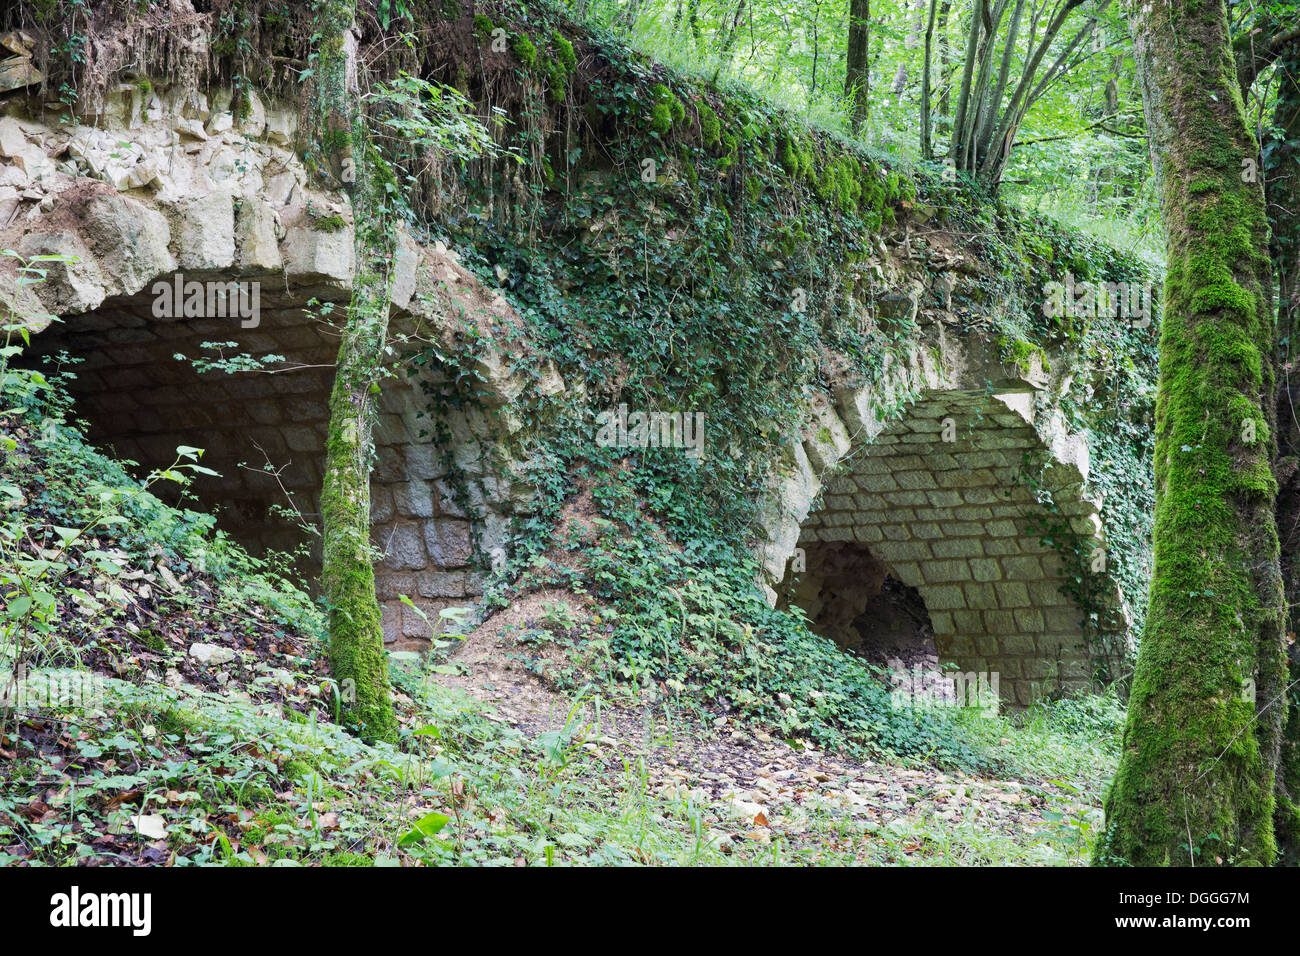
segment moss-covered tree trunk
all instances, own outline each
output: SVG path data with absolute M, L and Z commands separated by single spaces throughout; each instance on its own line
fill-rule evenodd
M 1120 765 L 1106 802 L 1107 826 L 1098 847 L 1097 861 L 1153 865 L 1272 863 L 1274 856 L 1274 784 L 1284 710 L 1275 701 L 1285 678 L 1282 626 L 1283 602 L 1274 519 L 1273 341 L 1268 234 L 1261 186 L 1242 177 L 1243 162 L 1258 155 L 1238 90 L 1223 0 L 1182 3 L 1137 3 L 1132 12 L 1145 110 L 1167 234 L 1168 268 L 1161 340 L 1155 467 L 1157 490 L 1150 611 L 1135 671 Z
M 387 334 L 391 297 L 395 227 L 384 185 L 383 168 L 374 152 L 357 96 L 353 0 L 327 0 L 316 9 L 320 51 L 316 68 L 314 111 L 324 167 L 350 194 L 355 224 L 355 271 L 351 301 L 340 340 L 330 406 L 330 422 L 321 505 L 323 528 L 322 588 L 329 612 L 331 669 L 340 686 L 349 722 L 367 739 L 395 740 L 397 731 L 370 551 L 370 502 L 369 483 L 374 405 Z

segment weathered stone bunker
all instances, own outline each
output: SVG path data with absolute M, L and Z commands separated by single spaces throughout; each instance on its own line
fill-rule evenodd
M 291 144 L 295 114 L 257 104 L 242 120 L 230 113 L 227 96 L 173 98 L 125 84 L 107 98 L 102 114 L 60 129 L 16 115 L 0 118 L 0 242 L 24 256 L 65 255 L 39 287 L 2 286 L 18 312 L 38 318 L 31 358 L 68 354 L 78 359 L 72 391 L 95 439 L 148 469 L 171 463 L 178 445 L 200 446 L 219 478 L 200 478 L 192 490 L 236 538 L 257 552 L 313 545 L 279 510 L 292 503 L 309 523 L 315 521 L 337 336 L 328 304 L 345 303 L 352 276 L 350 211 L 342 197 L 313 190 Z M 807 425 L 783 450 L 759 544 L 769 600 L 799 604 L 820 631 L 851 647 L 849 632 L 887 585 L 914 590 L 940 659 L 967 671 L 998 671 L 1005 700 L 1017 704 L 1088 683 L 1095 663 L 1079 606 L 1061 590 L 1061 562 L 1034 524 L 1040 505 L 1025 473 L 1045 483 L 1079 535 L 1103 547 L 1098 503 L 1085 495 L 1089 448 L 1065 428 L 1054 398 L 1064 386 L 1038 363 L 1008 371 L 993 346 L 959 332 L 952 316 L 929 310 L 934 275 L 890 251 L 883 283 L 919 330 L 912 353 L 873 385 L 809 392 Z M 507 524 L 532 506 L 519 423 L 511 407 L 528 389 L 546 396 L 567 387 L 553 371 L 521 374 L 512 359 L 527 346 L 510 305 L 461 267 L 453 253 L 404 235 L 397 263 L 392 378 L 385 380 L 372 489 L 373 542 L 383 556 L 376 573 L 388 641 L 419 641 L 427 626 L 398 600 L 406 594 L 427 612 L 477 597 L 494 558 L 509 547 Z M 155 287 L 176 280 L 257 283 L 261 307 L 256 327 L 245 327 L 239 316 L 158 315 Z M 235 373 L 196 370 L 192 359 L 216 355 L 279 356 L 265 368 Z M 1113 619 L 1124 622 L 1124 597 L 1112 587 L 1105 598 Z M 472 354 L 472 374 L 439 356 Z M 1070 369 L 1071 356 L 1052 355 L 1052 368 Z

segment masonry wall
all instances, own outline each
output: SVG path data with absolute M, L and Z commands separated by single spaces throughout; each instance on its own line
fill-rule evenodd
M 283 293 L 266 295 L 257 330 L 242 329 L 238 320 L 155 317 L 151 293 L 112 299 L 96 311 L 69 317 L 36 339 L 32 363 L 65 352 L 76 357 L 69 388 L 94 440 L 147 471 L 172 464 L 178 445 L 204 448 L 202 463 L 220 476 L 196 476 L 190 495 L 217 515 L 219 524 L 253 553 L 299 553 L 298 569 L 310 582 L 319 571 L 319 539 L 300 526 L 316 527 L 337 333 L 309 308 Z M 513 511 L 509 481 L 497 475 L 492 422 L 467 396 L 457 395 L 453 376 L 434 362 L 419 367 L 403 366 L 387 382 L 376 427 L 376 463 L 372 481 L 372 542 L 382 556 L 375 573 L 389 643 L 426 638 L 428 626 L 399 600 L 405 594 L 428 614 L 478 597 L 493 552 L 504 547 L 505 527 Z M 283 356 L 274 366 L 285 371 L 197 372 L 190 360 L 217 354 L 205 342 L 235 343 L 221 350 L 227 355 Z M 161 485 L 158 493 L 175 499 L 175 486 Z

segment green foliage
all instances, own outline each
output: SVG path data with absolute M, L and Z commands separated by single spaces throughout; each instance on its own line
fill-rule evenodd
M 1004 189 L 1021 204 L 1068 220 L 1122 245 L 1136 245 L 1158 254 L 1159 224 L 1142 130 L 1142 106 L 1133 57 L 1124 53 L 1128 34 L 1117 5 L 1110 4 L 1093 35 L 1079 49 L 1098 41 L 1106 49 L 1057 72 L 1025 117 Z M 638 50 L 688 76 L 706 78 L 725 88 L 745 88 L 838 135 L 849 136 L 852 104 L 845 94 L 849 0 L 835 0 L 811 6 L 771 4 L 748 7 L 737 32 L 734 4 L 699 5 L 686 18 L 677 0 L 643 0 L 630 20 L 616 2 L 566 3 L 581 20 L 616 31 Z M 925 20 L 911 5 L 893 0 L 878 0 L 871 5 L 871 81 L 866 89 L 870 117 L 861 138 L 895 158 L 920 160 L 920 82 L 926 45 L 917 31 Z M 969 26 L 969 4 L 941 5 L 932 36 L 932 141 L 939 156 L 948 152 L 961 78 L 961 61 Z M 1051 63 L 1092 14 L 1091 5 L 1073 11 L 1043 64 Z M 1021 28 L 1010 62 L 1017 71 L 1030 55 L 1030 31 Z M 888 80 L 900 76 L 909 80 L 900 91 Z
M 706 148 L 715 146 L 722 140 L 721 124 L 716 113 L 707 101 L 701 99 L 697 106 L 697 110 L 701 131 L 703 144 Z M 733 147 L 735 142 L 733 137 Z
M 1104 695 L 1085 696 L 1038 703 L 1025 716 L 1024 723 L 1029 726 L 1038 726 L 1051 732 L 1081 736 L 1092 741 L 1114 755 L 1118 754 L 1125 713 L 1125 704 L 1114 690 Z
M 165 860 L 175 867 L 470 865 L 775 865 L 865 862 L 947 865 L 1078 862 L 1088 851 L 1070 838 L 1087 824 L 1091 791 L 1110 765 L 1096 758 L 1092 730 L 1052 730 L 1039 720 L 1023 729 L 1008 721 L 970 725 L 968 736 L 1017 758 L 1027 756 L 1052 784 L 1023 788 L 1043 806 L 1041 827 L 992 827 L 937 818 L 929 807 L 938 797 L 919 787 L 907 813 L 882 826 L 877 813 L 808 801 L 796 835 L 774 828 L 771 846 L 742 838 L 754 825 L 686 792 L 657 786 L 636 741 L 613 740 L 600 715 L 609 703 L 584 691 L 556 729 L 534 736 L 514 728 L 465 695 L 411 681 L 412 696 L 401 705 L 411 728 L 398 746 L 366 744 L 333 723 L 248 706 L 216 695 L 107 678 L 104 711 L 69 709 L 57 713 L 57 731 L 42 737 L 16 736 L 13 773 L 0 780 L 0 864 L 98 865 Z M 676 745 L 671 729 L 684 716 L 667 704 L 645 714 L 658 749 Z M 61 794 L 39 818 L 24 812 L 37 781 L 59 781 Z M 164 829 L 164 852 L 140 839 L 131 820 L 144 813 Z M 312 681 L 311 674 L 294 672 L 294 684 Z M 611 775 L 611 761 L 629 769 Z
M 405 207 L 405 193 L 418 182 L 417 173 L 423 161 L 430 153 L 461 165 L 481 157 L 495 157 L 501 154 L 493 139 L 492 130 L 475 116 L 470 103 L 460 90 L 400 71 L 395 77 L 376 84 L 367 96 L 368 126 L 389 181 L 386 190 L 391 200 Z M 499 126 L 502 119 L 499 110 L 493 113 L 493 122 Z M 317 228 L 324 228 L 317 219 Z
M 572 677 L 573 685 L 596 678 L 600 683 L 632 682 L 637 687 L 667 686 L 685 707 L 719 701 L 787 737 L 810 739 L 821 746 L 853 753 L 930 758 L 946 764 L 979 767 L 983 758 L 960 742 L 951 712 L 892 707 L 888 686 L 874 669 L 838 649 L 831 641 L 813 634 L 796 615 L 771 609 L 752 585 L 758 566 L 710 534 L 697 507 L 691 511 L 696 532 L 676 547 L 664 534 L 657 521 L 643 514 L 638 494 L 667 495 L 668 488 L 641 475 L 642 490 L 622 482 L 601 480 L 612 468 L 576 468 L 579 480 L 596 482 L 593 494 L 603 516 L 598 537 L 573 545 L 585 557 L 579 569 L 546 557 L 545 523 L 535 525 L 539 534 L 526 540 L 515 564 L 524 569 L 517 588 L 562 586 L 597 598 L 608 611 L 607 633 L 596 638 L 605 652 Z M 557 496 L 547 507 L 554 514 L 563 504 Z
M 619 668 L 683 683 L 701 682 L 743 711 L 830 745 L 917 755 L 937 746 L 950 762 L 969 761 L 940 718 L 893 715 L 881 697 L 883 685 L 788 614 L 769 611 L 755 593 L 747 542 L 782 440 L 799 426 L 802 388 L 829 385 L 821 357 L 843 356 L 850 374 L 869 384 L 916 331 L 902 322 L 859 329 L 842 293 L 885 225 L 906 214 L 903 204 L 924 201 L 969 230 L 979 254 L 999 267 L 984 293 L 1008 298 L 1006 340 L 1016 344 L 1025 335 L 1077 335 L 1076 329 L 1034 326 L 1037 278 L 1016 242 L 1050 258 L 1055 247 L 1008 210 L 981 211 L 966 192 L 900 165 L 883 166 L 880 155 L 814 127 L 743 89 L 723 89 L 692 80 L 701 139 L 683 137 L 687 108 L 674 89 L 689 88 L 679 75 L 669 81 L 616 41 L 600 35 L 584 50 L 601 82 L 582 84 L 586 102 L 566 101 L 577 56 L 562 32 L 571 29 L 551 4 L 523 10 L 510 3 L 475 17 L 473 29 L 482 38 L 500 23 L 512 34 L 516 61 L 544 72 L 550 105 L 509 85 L 513 125 L 499 132 L 512 154 L 529 157 L 530 189 L 519 195 L 516 167 L 491 157 L 456 171 L 466 202 L 452 204 L 431 227 L 451 233 L 470 268 L 503 290 L 524 317 L 527 336 L 567 379 L 587 384 L 585 404 L 524 410 L 537 473 L 550 509 L 523 528 L 537 558 L 575 476 L 591 465 L 611 481 L 602 492 L 602 511 L 634 537 L 653 525 L 684 550 L 672 559 L 673 546 L 629 553 L 613 536 L 597 541 L 581 585 L 623 605 L 611 653 Z M 702 463 L 661 448 L 621 454 L 594 446 L 590 411 L 620 401 L 642 408 L 672 407 L 706 412 L 709 448 Z M 687 628 L 671 628 L 677 598 L 652 582 L 664 565 L 697 619 Z M 393 94 L 395 117 L 439 102 L 439 96 L 407 85 Z M 595 132 L 570 144 L 545 133 L 582 115 Z M 470 335 L 457 359 L 469 378 L 474 341 Z M 738 638 L 714 620 L 741 622 L 754 637 Z M 655 159 L 660 174 L 647 181 L 638 175 L 646 158 Z M 798 289 L 810 296 L 806 312 L 792 308 Z M 550 36 L 549 55 L 538 50 L 530 36 Z M 813 695 L 824 682 L 838 689 L 827 701 Z M 404 194 L 411 182 L 398 173 L 394 191 Z M 687 647 L 708 666 L 672 652 Z M 394 144 L 411 130 L 392 123 Z M 763 648 L 762 660 L 752 660 L 745 647 Z M 515 81 L 491 74 L 486 85 Z
M 685 118 L 685 107 L 674 93 L 664 84 L 656 83 L 649 89 L 651 103 L 650 124 L 652 129 L 661 136 L 667 136 L 677 124 Z
M 552 33 L 551 42 L 556 51 L 556 56 L 566 75 L 571 75 L 575 73 L 577 68 L 577 59 L 573 43 L 557 30 Z
M 565 95 L 567 78 L 568 74 L 564 65 L 559 59 L 545 59 L 543 66 L 543 70 L 547 78 L 547 84 L 550 97 L 553 102 L 563 102 Z
M 537 48 L 527 33 L 520 32 L 511 40 L 511 48 L 520 62 L 527 68 L 534 68 L 537 64 L 539 54 Z
M 0 484 L 6 499 L 0 530 L 0 663 L 5 671 L 18 665 L 47 666 L 72 664 L 80 655 L 67 639 L 66 614 L 94 614 L 104 625 L 125 620 L 122 597 L 132 568 L 164 563 L 177 574 L 198 573 L 209 575 L 220 585 L 222 606 L 266 608 L 283 624 L 318 636 L 322 620 L 309 599 L 268 569 L 272 565 L 248 555 L 215 528 L 212 516 L 165 504 L 153 493 L 169 485 L 184 489 L 195 475 L 213 473 L 198 464 L 202 450 L 181 446 L 174 464 L 138 480 L 129 475 L 122 464 L 92 449 L 66 419 L 70 402 L 59 379 L 49 380 L 35 372 L 7 371 L 1 395 L 8 419 L 31 436 L 21 445 L 6 432 L 0 439 L 6 465 L 23 475 L 19 484 Z M 86 587 L 88 575 L 101 583 L 92 590 Z M 31 542 L 40 542 L 40 550 L 32 552 Z
M 376 14 L 382 28 L 387 30 L 401 22 L 411 20 L 411 13 L 406 0 L 377 0 Z

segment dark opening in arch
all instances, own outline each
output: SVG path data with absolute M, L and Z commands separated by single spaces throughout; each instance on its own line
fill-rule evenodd
M 802 608 L 816 632 L 834 641 L 838 646 L 880 667 L 938 669 L 939 661 L 932 622 L 920 591 L 903 583 L 866 545 L 856 542 L 811 543 L 802 553 L 803 569 L 791 571 L 782 601 Z

